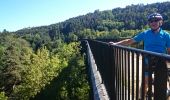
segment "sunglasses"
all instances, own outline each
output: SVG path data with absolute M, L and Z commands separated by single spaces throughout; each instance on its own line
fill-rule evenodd
M 156 20 L 150 20 L 149 23 L 157 22 L 161 20 L 158 19 L 154 19 Z

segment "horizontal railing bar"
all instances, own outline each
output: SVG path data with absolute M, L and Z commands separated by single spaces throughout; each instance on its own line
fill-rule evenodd
M 112 45 L 108 43 L 100 41 L 92 40 L 91 41 L 99 42 L 102 46 L 102 44 L 105 45 L 110 45 L 110 46 L 119 48 L 124 49 L 130 51 L 137 52 L 143 54 L 152 55 L 153 56 L 162 57 L 168 60 L 170 60 L 170 55 L 163 53 L 158 53 L 150 51 L 148 51 L 140 49 L 130 47 L 121 45 Z

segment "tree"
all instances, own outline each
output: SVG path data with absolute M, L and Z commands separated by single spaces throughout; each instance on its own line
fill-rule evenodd
M 35 96 L 40 90 L 44 88 L 46 84 L 49 84 L 52 79 L 57 76 L 57 73 L 59 70 L 60 61 L 57 56 L 54 56 L 50 57 L 49 52 L 44 46 L 43 48 L 39 49 L 38 50 L 36 54 L 31 54 L 29 58 L 27 63 L 25 63 L 25 70 L 24 68 L 22 79 L 22 83 L 14 88 L 14 93 L 12 94 L 16 97 L 15 98 L 27 100 L 30 98 Z
M 87 76 L 83 58 L 80 54 L 79 49 L 79 43 L 73 42 L 75 43 L 63 44 L 57 52 L 55 52 L 61 61 L 60 66 L 60 72 L 59 72 L 57 77 L 56 77 L 47 85 L 46 86 L 33 100 L 39 100 L 43 99 L 54 100 L 70 100 L 74 99 L 79 100 L 89 100 L 89 94 L 90 88 L 87 80 Z
M 78 41 L 78 36 L 73 33 L 70 33 L 68 37 L 68 41 L 71 42 Z

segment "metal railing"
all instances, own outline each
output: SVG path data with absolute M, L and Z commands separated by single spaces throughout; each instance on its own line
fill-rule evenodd
M 92 40 L 88 40 L 89 45 L 93 55 L 97 69 L 99 72 L 101 76 L 102 82 L 101 82 L 105 87 L 108 95 L 111 100 L 140 100 L 138 99 L 144 100 L 145 97 L 146 99 L 146 93 L 144 93 L 144 87 L 146 86 L 145 79 L 145 75 L 147 71 L 148 76 L 148 80 L 147 99 L 150 100 L 166 100 L 167 98 L 167 65 L 166 61 L 170 61 L 170 57 L 169 55 L 157 53 L 146 51 L 139 49 L 117 45 L 111 45 L 107 44 L 109 43 Z M 153 81 L 154 78 L 154 83 Z

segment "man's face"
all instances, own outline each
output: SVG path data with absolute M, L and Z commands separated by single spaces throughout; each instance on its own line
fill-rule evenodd
M 149 26 L 150 26 L 152 30 L 156 30 L 159 29 L 159 28 L 162 24 L 162 20 L 158 19 L 153 19 L 149 21 Z

